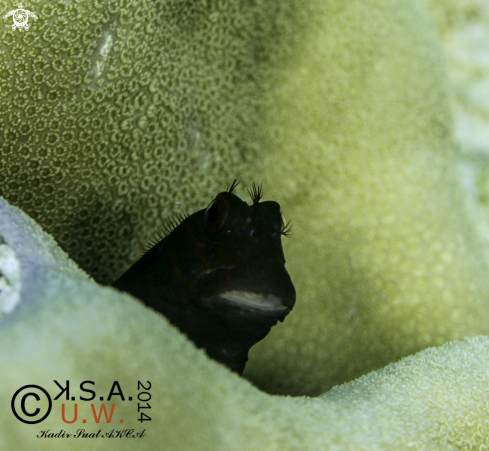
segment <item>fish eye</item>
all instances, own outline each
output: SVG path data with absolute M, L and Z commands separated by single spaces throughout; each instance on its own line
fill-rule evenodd
M 228 214 L 229 206 L 227 200 L 219 196 L 210 203 L 205 212 L 204 220 L 206 231 L 213 233 L 219 231 L 226 219 Z

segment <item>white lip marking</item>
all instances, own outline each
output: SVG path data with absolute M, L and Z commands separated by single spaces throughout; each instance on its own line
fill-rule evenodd
M 288 309 L 283 304 L 279 297 L 272 295 L 263 295 L 252 292 L 233 290 L 220 294 L 221 298 L 238 304 L 267 311 Z

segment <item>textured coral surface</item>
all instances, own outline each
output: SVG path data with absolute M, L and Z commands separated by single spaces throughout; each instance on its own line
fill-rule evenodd
M 466 0 L 462 2 L 454 0 L 423 0 L 438 30 L 448 63 L 455 108 L 456 137 L 464 154 L 485 154 L 487 159 L 489 152 L 489 6 L 485 0 Z
M 283 68 L 268 85 L 269 105 L 262 128 L 268 151 L 260 160 L 260 178 L 265 183 L 267 196 L 278 199 L 293 225 L 293 238 L 284 242 L 287 264 L 296 286 L 298 303 L 282 328 L 277 328 L 253 349 L 245 375 L 261 387 L 274 393 L 315 394 L 415 351 L 453 339 L 489 332 L 489 304 L 488 249 L 472 221 L 457 174 L 458 154 L 452 140 L 452 122 L 443 60 L 435 32 L 421 9 L 413 2 L 384 1 L 373 4 L 358 1 L 342 7 L 337 2 L 314 3 L 315 17 L 295 54 L 283 62 Z
M 454 0 L 424 0 L 438 30 L 448 63 L 449 75 L 451 83 L 452 101 L 455 113 L 455 137 L 461 152 L 459 160 L 459 169 L 462 182 L 466 190 L 473 214 L 476 216 L 480 233 L 484 236 L 486 246 L 489 246 L 489 4 L 484 0 L 468 0 L 461 2 Z
M 0 234 L 19 260 L 22 268 L 22 301 L 14 311 L 0 320 L 0 364 L 2 379 L 0 387 L 0 450 L 73 450 L 210 450 L 214 451 L 305 450 L 482 449 L 489 446 L 489 424 L 486 417 L 489 400 L 489 337 L 480 337 L 429 349 L 334 389 L 319 398 L 270 396 L 256 389 L 246 381 L 208 358 L 161 316 L 128 295 L 97 285 L 73 264 L 32 220 L 0 199 Z M 50 417 L 38 424 L 28 425 L 16 420 L 10 409 L 11 396 L 21 386 L 34 383 L 44 387 L 53 399 L 60 391 L 53 381 L 70 381 L 70 393 L 78 405 L 78 421 L 69 425 L 61 420 L 61 406 L 65 403 L 67 420 L 72 420 L 75 401 L 54 400 Z M 78 399 L 89 394 L 80 392 L 79 383 L 86 380 L 94 381 L 97 395 L 94 406 L 100 408 L 99 396 L 107 396 L 113 381 L 118 381 L 126 398 L 124 402 L 115 396 L 107 405 L 116 404 L 112 424 L 94 422 L 89 403 Z M 89 433 L 128 429 L 147 430 L 142 439 L 35 438 L 41 431 L 74 433 L 82 428 Z M 127 400 L 138 395 L 138 380 L 151 382 L 150 421 L 139 423 L 136 402 Z M 26 403 L 27 410 L 45 409 L 47 404 L 30 399 Z
M 267 17 L 275 7 L 251 8 L 232 2 L 126 0 L 65 2 L 67 1 L 32 1 L 24 6 L 38 14 L 27 32 L 13 31 L 5 20 L 0 37 L 0 69 L 2 181 L 0 194 L 38 220 L 73 258 L 99 281 L 110 282 L 137 256 L 168 215 L 204 207 L 217 190 L 222 189 L 238 175 L 244 175 L 245 133 L 253 119 L 251 88 L 254 84 L 251 78 L 262 56 L 256 40 L 271 33 L 271 24 L 265 19 L 263 29 L 256 24 L 257 9 Z M 0 16 L 12 8 L 12 4 L 1 2 Z
M 288 266 L 299 296 L 293 313 L 252 351 L 245 375 L 257 386 L 273 393 L 316 394 L 421 349 L 465 336 L 489 333 L 489 300 L 488 259 L 483 241 L 466 209 L 456 173 L 457 152 L 453 142 L 444 63 L 434 29 L 417 2 L 396 0 L 348 1 L 145 1 L 35 2 L 25 6 L 40 15 L 27 33 L 3 28 L 0 42 L 1 74 L 1 195 L 34 218 L 97 281 L 111 281 L 134 259 L 168 213 L 202 208 L 237 175 L 263 183 L 267 198 L 279 201 L 287 218 L 292 219 L 294 236 L 285 242 Z M 11 8 L 2 2 L 0 15 Z

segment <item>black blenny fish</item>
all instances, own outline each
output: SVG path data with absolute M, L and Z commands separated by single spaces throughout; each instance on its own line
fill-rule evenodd
M 247 361 L 250 347 L 264 338 L 278 321 L 283 321 L 294 305 L 296 294 L 290 277 L 284 266 L 285 262 L 280 236 L 288 234 L 288 227 L 283 221 L 279 204 L 273 201 L 259 202 L 262 196 L 261 187 L 254 186 L 249 192 L 254 204 L 249 205 L 233 193 L 237 185 L 236 179 L 227 190 L 217 195 L 207 208 L 173 222 L 167 236 L 158 241 L 112 285 L 117 288 L 130 293 L 164 315 L 199 347 L 204 348 L 209 356 L 241 374 Z

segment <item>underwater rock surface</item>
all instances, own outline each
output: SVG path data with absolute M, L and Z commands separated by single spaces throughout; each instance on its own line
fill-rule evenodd
M 0 405 L 9 406 L 14 392 L 26 383 L 44 386 L 53 398 L 61 391 L 52 381 L 71 382 L 71 395 L 87 395 L 78 390 L 79 382 L 93 380 L 98 395 L 107 393 L 116 379 L 127 396 L 136 394 L 137 381 L 151 381 L 151 420 L 139 425 L 136 403 L 115 399 L 114 425 L 96 424 L 91 420 L 89 403 L 80 401 L 78 423 L 67 424 L 61 421 L 61 402 L 72 413 L 73 401 L 54 400 L 52 412 L 41 424 L 27 425 L 16 419 L 9 408 L 0 408 L 0 448 L 48 450 L 66 449 L 123 450 L 140 449 L 213 450 L 217 451 L 318 449 L 387 450 L 409 447 L 413 449 L 473 449 L 489 445 L 489 425 L 487 421 L 487 406 L 489 402 L 489 337 L 478 337 L 425 350 L 347 384 L 336 387 L 319 398 L 270 396 L 256 389 L 248 382 L 210 359 L 181 334 L 163 317 L 128 295 L 97 284 L 76 267 L 41 228 L 19 210 L 0 199 L 0 236 L 18 255 L 22 273 L 21 303 L 0 321 L 0 364 L 2 379 L 0 390 Z M 35 438 L 42 431 L 75 433 L 79 427 L 91 432 L 133 428 L 137 432 L 146 429 L 146 436 L 140 439 L 59 439 Z M 83 417 L 88 418 L 86 425 L 80 422 Z M 124 418 L 124 425 L 118 423 L 118 418 Z

